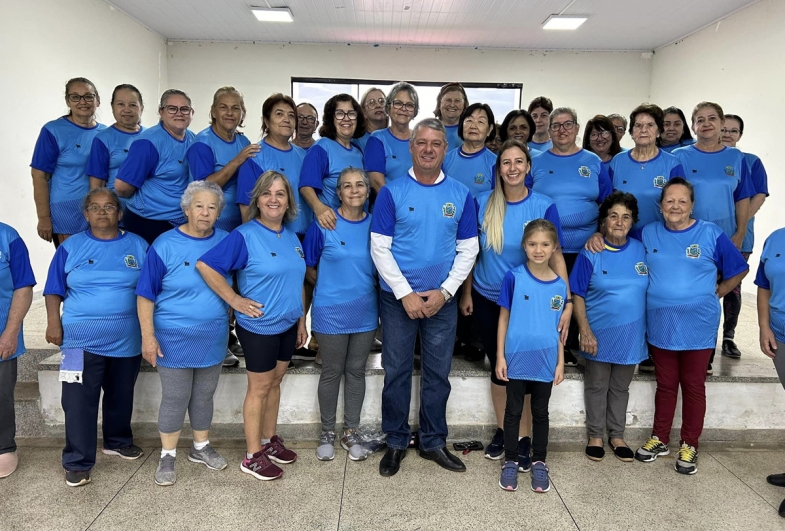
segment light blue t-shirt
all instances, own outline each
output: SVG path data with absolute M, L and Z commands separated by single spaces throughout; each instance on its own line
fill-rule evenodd
M 533 141 L 528 142 L 527 146 L 530 150 L 534 150 L 538 152 L 544 152 L 550 150 L 553 146 L 552 140 L 549 139 L 548 141 L 542 143 Z M 530 154 L 534 157 L 534 152 Z
M 399 139 L 392 134 L 389 128 L 385 128 L 372 133 L 367 143 L 364 155 L 364 169 L 368 172 L 376 172 L 384 174 L 386 183 L 406 176 L 412 165 L 409 139 Z
M 305 150 L 292 144 L 288 150 L 281 150 L 262 140 L 260 144 L 261 150 L 242 164 L 239 170 L 237 204 L 249 206 L 252 192 L 257 180 L 264 172 L 272 170 L 283 174 L 289 182 L 296 200 L 298 211 L 297 219 L 286 223 L 287 228 L 299 234 L 304 234 L 313 217 L 312 210 L 302 198 L 299 191 L 302 166 L 307 154 Z
M 482 228 L 486 213 L 488 202 L 491 196 L 491 191 L 485 192 L 476 197 L 475 204 L 477 213 L 480 249 L 473 275 L 473 286 L 482 296 L 496 303 L 500 293 L 502 281 L 506 272 L 526 262 L 526 255 L 522 246 L 523 233 L 526 225 L 532 220 L 542 218 L 552 222 L 556 227 L 561 246 L 563 239 L 558 211 L 552 200 L 546 196 L 529 190 L 526 198 L 517 202 L 507 202 L 503 225 L 503 248 L 501 254 L 497 254 L 489 245 L 486 232 Z
M 10 226 L 0 222 L 0 335 L 5 331 L 9 315 L 14 292 L 16 290 L 30 286 L 35 286 L 36 283 L 30 262 L 28 250 L 24 242 L 16 231 Z M 6 361 L 17 357 L 25 352 L 25 347 L 23 333 L 23 326 L 20 327 L 17 337 L 17 349 Z
M 317 281 L 314 291 L 312 311 L 312 330 L 324 334 L 350 334 L 375 330 L 378 326 L 378 300 L 376 286 L 376 270 L 370 254 L 370 239 L 371 217 L 369 213 L 361 221 L 348 221 L 336 211 L 336 228 L 332 230 L 323 229 L 315 220 L 310 226 L 303 242 L 306 266 L 317 267 Z
M 718 272 L 725 278 L 731 278 L 749 268 L 740 253 L 718 225 L 696 219 L 694 224 L 688 228 L 680 231 L 669 230 L 663 223 L 655 222 L 642 229 L 642 242 L 646 250 L 646 261 L 649 271 L 649 285 L 647 293 L 647 332 L 648 342 L 657 347 L 674 351 L 711 349 L 715 346 L 720 317 L 720 304 L 716 292 Z
M 175 139 L 160 123 L 142 132 L 131 145 L 127 158 L 119 168 L 116 178 L 135 187 L 137 191 L 127 200 L 127 208 L 138 216 L 153 220 L 166 220 L 175 225 L 183 224 L 185 220 L 180 204 L 181 197 L 190 181 L 186 155 L 188 149 L 194 140 L 194 133 L 188 129 L 183 140 Z
M 629 239 L 622 247 L 616 247 L 606 241 L 604 250 L 598 254 L 583 250 L 578 256 L 569 278 L 571 293 L 585 300 L 587 318 L 598 345 L 596 357 L 581 351 L 581 356 L 594 361 L 626 365 L 634 365 L 648 358 L 646 340 L 646 294 L 649 282 L 645 248 L 639 240 Z
M 660 149 L 657 155 L 648 161 L 640 162 L 633 159 L 630 151 L 624 151 L 616 155 L 610 163 L 609 175 L 612 181 L 613 189 L 633 194 L 637 199 L 639 214 L 639 221 L 632 227 L 636 229 L 655 221 L 663 221 L 663 217 L 660 211 L 660 200 L 662 189 L 670 178 L 677 177 L 685 177 L 685 172 L 678 159 L 674 156 Z
M 326 205 L 337 209 L 340 205 L 340 200 L 336 192 L 338 178 L 343 170 L 348 167 L 363 168 L 363 153 L 353 144 L 349 149 L 334 140 L 327 138 L 320 138 L 312 148 L 306 154 L 300 175 L 299 187 L 311 187 L 316 191 L 319 199 Z M 304 230 L 308 227 L 307 223 Z
M 462 147 L 463 141 L 458 134 L 459 124 L 449 126 L 445 125 L 446 134 L 447 142 L 448 142 L 447 151 L 448 153 L 452 151 Z
M 472 197 L 464 185 L 448 176 L 434 185 L 421 184 L 408 174 L 406 178 L 389 182 L 380 191 L 376 201 L 371 228 L 372 232 L 392 238 L 392 254 L 404 277 L 415 292 L 422 292 L 439 288 L 447 278 L 456 256 L 456 241 L 477 237 L 476 214 Z M 391 289 L 382 278 L 380 284 L 383 290 L 391 293 Z
M 62 349 L 79 349 L 98 355 L 110 357 L 131 357 L 141 354 L 141 332 L 137 312 L 135 290 L 149 245 L 140 237 L 132 233 L 121 231 L 116 238 L 109 240 L 97 239 L 89 230 L 70 237 L 59 246 L 51 262 L 43 295 L 58 295 L 64 299 L 62 315 L 63 337 Z
M 505 340 L 505 359 L 507 363 L 507 374 L 509 379 L 547 382 L 552 382 L 558 361 L 558 344 L 560 340 L 558 326 L 567 296 L 567 284 L 559 277 L 550 281 L 543 281 L 534 277 L 525 263 L 507 272 L 504 277 L 498 304 L 510 311 L 509 324 Z
M 602 166 L 601 159 L 594 153 L 582 149 L 572 155 L 562 156 L 549 151 L 544 151 L 533 158 L 531 174 L 525 178 L 528 187 L 553 199 L 559 211 L 564 238 L 564 253 L 579 253 L 590 236 L 596 232 L 600 204 L 612 191 L 612 185 L 609 176 Z
M 484 146 L 479 152 L 472 154 L 465 153 L 462 148 L 449 151 L 445 157 L 442 167 L 443 171 L 469 188 L 473 198 L 482 192 L 488 191 L 495 187 L 496 167 L 497 156 Z
M 155 302 L 153 318 L 156 338 L 164 357 L 157 360 L 157 364 L 169 368 L 200 368 L 211 367 L 222 362 L 226 354 L 229 329 L 229 307 L 206 283 L 196 268 L 197 259 L 229 235 L 224 231 L 216 228 L 209 237 L 199 238 L 189 236 L 176 227 L 158 237 L 148 251 L 136 290 L 137 295 Z M 226 280 L 231 284 L 231 275 L 227 275 Z
M 371 133 L 366 131 L 363 136 L 357 139 L 352 139 L 351 143 L 360 149 L 363 154 L 365 153 L 368 140 L 371 136 Z
M 236 311 L 235 316 L 239 325 L 246 330 L 260 335 L 277 335 L 291 328 L 303 314 L 302 290 L 306 267 L 300 241 L 294 232 L 284 227 L 280 232 L 273 231 L 257 220 L 251 220 L 236 229 L 199 259 L 225 277 L 232 271 L 237 271 L 237 281 L 241 296 L 263 304 L 261 317 L 251 318 Z
M 31 167 L 52 175 L 49 181 L 50 209 L 54 234 L 72 235 L 86 230 L 88 226 L 82 211 L 82 200 L 89 190 L 89 179 L 86 168 L 94 138 L 100 131 L 106 129 L 106 125 L 98 124 L 90 128 L 79 126 L 63 116 L 44 125 L 39 135 L 34 149 Z
M 754 191 L 753 195 L 764 194 L 768 197 L 768 182 L 767 173 L 760 159 L 756 155 L 749 153 L 745 153 L 744 155 L 747 162 Z M 751 253 L 754 247 L 754 215 L 748 222 L 746 234 L 742 244 L 741 251 Z
M 243 150 L 251 142 L 242 133 L 236 133 L 232 142 L 228 142 L 218 136 L 210 125 L 195 136 L 194 141 L 188 149 L 186 156 L 188 163 L 191 181 L 200 181 L 205 180 L 211 175 L 221 170 Z M 238 172 L 234 173 L 222 187 L 226 204 L 214 227 L 228 232 L 239 226 L 242 222 L 237 200 Z
M 770 326 L 778 342 L 785 343 L 785 228 L 774 231 L 765 241 L 755 281 L 756 285 L 763 289 L 770 290 L 769 306 L 770 310 Z M 780 352 L 778 356 L 784 354 Z
M 696 143 L 696 139 L 685 139 L 687 140 L 680 141 L 674 144 L 666 146 L 657 146 L 662 150 L 668 153 L 671 153 L 677 149 L 682 148 L 680 147 L 690 146 Z
M 694 145 L 681 148 L 672 152 L 682 164 L 686 179 L 694 186 L 695 198 L 693 213 L 694 218 L 714 223 L 720 226 L 728 237 L 733 236 L 737 229 L 736 218 L 736 202 L 750 197 L 755 194 L 749 174 L 749 169 L 743 153 L 735 148 L 724 147 L 716 152 L 703 152 Z

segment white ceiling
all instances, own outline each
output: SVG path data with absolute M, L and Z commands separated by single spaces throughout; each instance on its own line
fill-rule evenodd
M 249 5 L 266 6 L 265 0 L 103 0 L 170 40 L 243 41 L 305 43 L 337 43 L 450 47 L 509 48 L 532 50 L 652 50 L 671 43 L 754 3 L 759 0 L 327 0 L 267 0 L 272 7 L 289 7 L 295 19 L 293 23 L 260 23 L 249 10 Z M 542 30 L 541 25 L 548 15 L 562 13 L 590 15 L 589 20 L 576 31 L 560 32 Z

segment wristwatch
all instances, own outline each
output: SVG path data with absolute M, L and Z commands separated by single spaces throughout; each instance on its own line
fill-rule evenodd
M 453 295 L 449 293 L 450 292 L 445 289 L 446 288 L 440 287 L 440 291 L 444 297 L 445 303 L 449 302 L 452 299 Z

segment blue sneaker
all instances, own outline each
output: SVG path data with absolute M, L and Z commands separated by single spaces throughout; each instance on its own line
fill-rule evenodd
M 532 466 L 531 451 L 531 437 L 524 437 L 518 441 L 518 450 L 519 456 L 518 463 L 520 472 L 529 472 Z
M 550 483 L 548 474 L 549 470 L 544 462 L 538 461 L 533 463 L 531 470 L 531 487 L 534 492 L 544 493 L 550 490 Z
M 504 490 L 511 491 L 516 491 L 518 487 L 517 477 L 518 471 L 518 464 L 513 461 L 506 461 L 503 465 L 499 482 L 499 486 Z
M 497 428 L 497 429 L 490 443 L 485 447 L 485 458 L 492 460 L 500 460 L 504 455 L 504 437 L 502 428 Z

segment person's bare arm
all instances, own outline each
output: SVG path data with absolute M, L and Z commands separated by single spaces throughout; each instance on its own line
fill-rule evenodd
M 15 353 L 18 346 L 18 335 L 25 317 L 31 305 L 33 296 L 33 290 L 32 286 L 26 286 L 16 289 L 13 293 L 5 328 L 0 336 L 0 359 L 5 360 L 11 357 Z
M 38 219 L 37 230 L 39 237 L 46 241 L 52 242 L 53 229 L 51 217 L 50 204 L 49 181 L 51 178 L 51 174 L 32 168 L 31 172 L 33 184 L 33 196 Z

